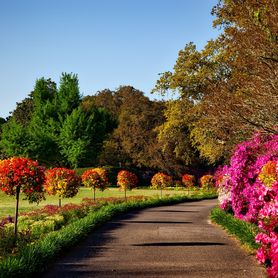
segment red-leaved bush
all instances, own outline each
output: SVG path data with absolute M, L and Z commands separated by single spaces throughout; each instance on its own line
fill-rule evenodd
M 195 184 L 195 177 L 193 175 L 187 174 L 183 174 L 182 177 L 182 182 L 185 187 L 193 187 Z
M 136 175 L 133 173 L 126 170 L 123 170 L 119 172 L 117 176 L 117 185 L 121 188 L 125 190 L 130 190 L 136 187 L 138 183 L 138 179 Z
M 77 176 L 76 172 L 73 170 L 68 169 L 64 168 L 52 168 L 54 169 L 50 169 L 45 172 L 46 178 L 45 185 L 44 183 L 45 189 L 49 195 L 58 195 L 60 199 L 61 198 L 69 198 L 75 196 L 78 192 L 78 190 L 81 184 L 81 178 Z
M 16 189 L 19 188 L 20 192 L 22 192 L 30 202 L 37 202 L 41 201 L 44 197 L 44 191 L 43 184 L 45 180 L 44 168 L 38 165 L 38 162 L 27 158 L 19 157 L 12 157 L 12 158 L 1 161 L 0 166 L 0 187 L 2 191 L 8 195 L 16 195 Z

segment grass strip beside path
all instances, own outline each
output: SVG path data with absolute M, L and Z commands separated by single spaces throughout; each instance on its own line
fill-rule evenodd
M 149 199 L 142 201 L 133 201 L 117 204 L 110 204 L 105 206 L 94 212 L 89 213 L 87 216 L 68 225 L 57 231 L 52 232 L 48 234 L 41 239 L 32 244 L 25 247 L 16 255 L 5 258 L 0 261 L 0 278 L 15 277 L 35 277 L 38 273 L 43 271 L 47 268 L 47 264 L 51 263 L 60 254 L 75 244 L 81 239 L 86 237 L 88 234 L 101 225 L 107 222 L 117 215 L 133 210 L 143 209 L 143 208 L 166 205 L 175 204 L 181 202 L 215 198 L 217 196 L 212 193 L 203 193 L 198 195 L 194 195 L 189 197 L 185 196 L 180 196 L 168 197 L 160 199 L 156 198 Z
M 240 242 L 246 250 L 250 253 L 255 253 L 255 252 L 259 247 L 259 246 L 255 241 L 255 237 L 259 231 L 258 227 L 255 225 L 236 218 L 231 214 L 224 211 L 221 208 L 217 207 L 211 211 L 210 219 L 211 217 L 212 222 L 213 222 L 219 225 L 224 228 L 227 232 L 229 234 L 233 236 L 240 241 Z

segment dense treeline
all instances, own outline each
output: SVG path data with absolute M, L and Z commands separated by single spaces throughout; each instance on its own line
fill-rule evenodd
M 114 91 L 106 89 L 92 96 L 80 97 L 77 76 L 72 74 L 62 74 L 59 87 L 49 79 L 37 79 L 33 92 L 16 107 L 7 120 L 0 119 L 1 133 L 1 157 L 16 155 L 26 156 L 38 160 L 47 165 L 62 165 L 74 167 L 101 165 L 128 166 L 159 170 L 174 174 L 180 174 L 189 168 L 200 167 L 204 169 L 208 164 L 215 165 L 228 160 L 235 145 L 249 138 L 255 131 L 260 130 L 266 133 L 277 133 L 278 116 L 277 111 L 278 103 L 277 94 L 278 32 L 277 27 L 278 3 L 274 0 L 257 1 L 253 0 L 226 0 L 220 2 L 212 11 L 216 18 L 214 23 L 215 27 L 222 28 L 223 32 L 217 39 L 208 42 L 202 50 L 198 51 L 193 43 L 189 43 L 179 52 L 177 60 L 172 71 L 165 72 L 160 77 L 152 91 L 162 93 L 173 90 L 179 94 L 178 99 L 166 101 L 152 101 L 141 92 L 130 86 L 123 86 Z
M 78 79 L 76 75 L 70 74 L 62 74 L 59 88 L 49 79 L 42 78 L 36 81 L 34 91 L 23 102 L 19 103 L 6 124 L 2 125 L 2 131 L 0 145 L 3 153 L 7 156 L 24 156 L 36 159 L 47 165 L 64 165 L 73 167 L 91 165 L 96 162 L 96 159 L 102 147 L 102 143 L 106 136 L 115 127 L 115 122 L 110 114 L 102 108 L 94 106 L 84 108 L 81 104 L 82 100 L 78 86 Z

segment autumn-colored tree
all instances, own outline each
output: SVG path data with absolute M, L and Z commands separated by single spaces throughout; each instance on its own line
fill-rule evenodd
M 158 172 L 152 177 L 151 182 L 151 188 L 155 189 L 159 189 L 161 197 L 162 197 L 162 190 L 167 187 L 171 186 L 173 182 L 172 177 L 164 173 L 160 172 Z
M 39 203 L 44 197 L 44 189 L 43 185 L 45 180 L 44 168 L 38 165 L 38 162 L 27 158 L 19 157 L 12 157 L 12 158 L 1 161 L 0 166 L 0 189 L 5 193 L 12 196 L 16 196 L 15 223 L 14 234 L 16 243 L 17 229 L 17 225 L 19 202 L 19 196 L 21 191 L 26 197 L 30 203 L 34 202 Z
M 50 195 L 57 195 L 59 198 L 59 206 L 61 206 L 61 199 L 64 198 L 71 198 L 75 196 L 78 192 L 79 188 L 81 185 L 81 178 L 77 176 L 76 171 L 65 168 L 54 168 L 50 169 L 45 172 L 46 180 L 44 185 L 46 192 Z
M 137 186 L 138 184 L 138 178 L 135 174 L 131 172 L 126 170 L 123 170 L 119 172 L 117 176 L 117 184 L 120 188 L 124 190 L 125 195 L 125 199 L 127 198 L 126 196 L 126 192 L 127 190 L 131 190 Z
M 95 199 L 95 193 L 96 189 L 98 189 L 102 191 L 104 191 L 108 185 L 108 179 L 107 174 L 105 169 L 101 168 L 96 168 L 92 169 L 89 169 L 85 171 L 82 175 L 82 183 L 87 187 L 92 187 L 94 194 L 94 201 Z
M 154 90 L 160 92 L 174 90 L 179 92 L 181 100 L 192 101 L 193 105 L 184 116 L 185 119 L 189 117 L 189 130 L 192 143 L 199 151 L 201 156 L 205 158 L 211 163 L 216 163 L 228 158 L 232 150 L 237 143 L 249 137 L 254 130 L 261 129 L 268 133 L 277 133 L 277 127 L 277 64 L 278 60 L 277 33 L 278 4 L 276 0 L 252 1 L 223 0 L 213 9 L 213 13 L 216 17 L 215 26 L 222 27 L 223 32 L 216 40 L 208 42 L 202 51 L 197 51 L 195 46 L 190 42 L 179 54 L 177 61 L 172 72 L 166 72 L 160 77 Z M 172 125 L 171 120 L 168 125 Z
M 200 178 L 200 184 L 201 188 L 209 189 L 211 188 L 215 188 L 215 182 L 214 177 L 215 176 L 211 175 L 207 174 L 209 175 L 205 175 Z

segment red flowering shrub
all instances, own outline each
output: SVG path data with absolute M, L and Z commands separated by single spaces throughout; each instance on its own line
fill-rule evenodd
M 90 169 L 85 171 L 82 175 L 82 180 L 83 184 L 87 187 L 97 188 L 101 190 L 102 192 L 108 185 L 108 181 L 107 174 L 105 170 L 105 169 L 100 168 L 96 168 L 94 169 Z
M 44 184 L 46 192 L 50 195 L 58 195 L 60 199 L 61 198 L 69 198 L 75 196 L 78 192 L 78 190 L 81 184 L 81 178 L 77 176 L 76 172 L 74 170 L 70 170 L 65 168 L 52 168 L 54 169 L 50 169 L 45 172 L 46 178 L 45 184 Z
M 200 180 L 200 184 L 202 188 L 208 188 L 206 189 L 212 188 L 216 187 L 215 186 L 214 176 L 210 175 L 205 175 L 201 177 Z
M 24 193 L 29 202 L 37 202 L 41 201 L 44 197 L 44 191 L 43 184 L 45 180 L 44 168 L 38 165 L 38 162 L 27 158 L 17 157 L 12 157 L 12 158 L 1 161 L 0 166 L 0 187 L 2 191 L 8 195 L 16 195 L 16 189 L 19 188 L 20 192 Z
M 166 174 L 159 172 L 154 175 L 151 180 L 151 187 L 154 189 L 162 189 L 166 187 L 170 187 L 172 185 L 173 181 L 172 182 L 172 177 Z
M 185 174 L 182 177 L 182 183 L 183 183 L 185 187 L 193 187 L 195 184 L 195 177 L 193 175 Z
M 136 187 L 138 183 L 138 179 L 136 175 L 133 173 L 126 170 L 123 170 L 119 172 L 117 176 L 117 185 L 121 188 L 125 190 L 130 190 Z

